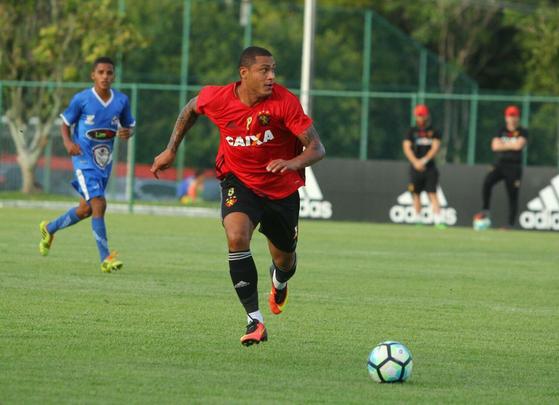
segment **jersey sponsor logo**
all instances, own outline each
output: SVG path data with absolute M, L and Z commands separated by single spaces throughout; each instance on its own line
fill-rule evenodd
M 433 141 L 433 139 L 431 138 L 427 138 L 423 137 L 421 138 L 417 138 L 415 142 L 417 146 L 418 145 L 425 146 L 432 145 Z
M 306 184 L 305 186 L 299 189 L 300 201 L 300 210 L 299 215 L 303 218 L 328 219 L 332 217 L 333 212 L 332 205 L 329 201 L 325 201 L 318 183 L 311 168 L 307 167 L 305 172 Z
M 84 123 L 87 125 L 94 125 L 94 123 L 95 115 L 86 115 L 86 119 Z
M 97 145 L 92 148 L 92 152 L 94 161 L 96 165 L 102 169 L 106 168 L 112 161 L 112 153 L 110 149 L 107 145 L 101 144 L 103 145 Z
M 231 146 L 236 147 L 245 147 L 258 146 L 268 142 L 274 139 L 274 136 L 271 130 L 266 130 L 263 134 L 261 133 L 254 135 L 236 136 L 238 137 L 227 136 L 225 139 L 227 143 Z
M 410 224 L 418 221 L 424 224 L 433 224 L 435 220 L 430 204 L 428 194 L 424 190 L 420 195 L 421 209 L 418 220 L 413 205 L 413 197 L 411 191 L 407 191 L 398 196 L 397 200 L 397 204 L 392 207 L 389 212 L 389 217 L 392 222 L 397 223 L 406 223 Z M 454 207 L 450 207 L 441 187 L 437 186 L 437 195 L 441 208 L 440 212 L 442 220 L 447 225 L 451 226 L 456 224 L 457 220 L 457 213 Z
M 514 137 L 504 136 L 500 138 L 502 142 L 507 143 L 511 143 L 518 142 L 518 137 L 515 135 Z
M 95 130 L 90 130 L 86 131 L 86 136 L 91 139 L 96 140 L 108 140 L 114 138 L 116 135 L 116 131 L 115 131 L 111 129 L 93 129 Z
M 559 174 L 551 179 L 550 184 L 539 191 L 538 196 L 534 198 L 527 203 L 527 209 L 521 213 L 519 220 L 520 225 L 523 229 L 540 230 L 548 230 L 559 231 Z

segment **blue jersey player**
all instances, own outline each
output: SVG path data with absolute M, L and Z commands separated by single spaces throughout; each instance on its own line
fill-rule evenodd
M 53 221 L 40 223 L 41 239 L 39 246 L 40 253 L 44 256 L 48 255 L 55 233 L 84 219 L 92 216 L 91 226 L 99 252 L 102 272 L 109 272 L 121 269 L 123 264 L 109 249 L 104 218 L 106 208 L 105 189 L 111 172 L 114 137 L 127 139 L 131 136 L 135 121 L 131 114 L 128 96 L 111 88 L 114 78 L 114 63 L 110 58 L 102 57 L 95 60 L 91 74 L 95 87 L 81 91 L 74 96 L 68 107 L 61 115 L 62 120 L 61 133 L 66 150 L 71 155 L 74 171 L 74 179 L 71 184 L 81 196 L 78 206 L 71 209 Z M 74 125 L 73 136 L 70 132 Z

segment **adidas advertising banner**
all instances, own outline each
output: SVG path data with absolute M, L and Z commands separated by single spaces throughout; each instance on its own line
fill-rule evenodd
M 412 203 L 412 195 L 407 190 L 409 179 L 409 166 L 406 162 L 384 161 L 361 161 L 346 159 L 327 159 L 307 170 L 307 186 L 300 189 L 302 218 L 401 223 L 413 223 L 416 219 Z M 448 226 L 472 226 L 472 216 L 482 209 L 481 191 L 484 178 L 490 169 L 490 165 L 478 165 L 446 164 L 439 167 L 440 181 L 437 193 L 441 208 L 441 218 Z M 555 168 L 535 168 L 529 167 L 524 169 L 521 187 L 516 228 L 521 229 L 559 231 L 559 176 Z M 494 186 L 491 203 L 491 217 L 494 228 L 507 224 L 508 208 L 504 182 Z M 427 194 L 423 193 L 420 198 L 422 207 L 419 220 L 426 224 L 432 224 L 434 220 L 430 207 Z

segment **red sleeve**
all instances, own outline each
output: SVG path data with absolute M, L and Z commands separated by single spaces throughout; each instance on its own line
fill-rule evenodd
M 208 115 L 211 114 L 211 108 L 210 104 L 215 98 L 216 94 L 217 86 L 204 86 L 200 91 L 198 95 L 197 102 L 197 112 L 204 115 Z
M 295 95 L 287 91 L 286 92 L 284 98 L 284 123 L 287 129 L 296 136 L 300 135 L 312 125 L 313 121 L 310 117 L 305 114 L 299 101 Z

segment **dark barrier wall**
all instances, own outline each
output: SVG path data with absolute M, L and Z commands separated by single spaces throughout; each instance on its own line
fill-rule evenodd
M 307 174 L 307 187 L 301 190 L 302 203 L 301 216 L 306 217 L 344 220 L 407 223 L 413 222 L 413 211 L 411 203 L 411 196 L 407 191 L 409 165 L 403 162 L 387 161 L 361 161 L 345 159 L 327 159 L 313 167 L 313 172 Z M 485 176 L 491 167 L 487 165 L 470 166 L 457 164 L 446 164 L 439 167 L 440 179 L 439 199 L 442 204 L 442 213 L 448 225 L 471 226 L 473 215 L 481 209 L 481 188 Z M 556 168 L 534 168 L 528 167 L 524 171 L 520 194 L 519 214 L 517 220 L 517 228 L 547 230 L 559 230 L 559 178 Z M 504 183 L 494 186 L 491 204 L 491 211 L 493 226 L 497 227 L 505 225 L 507 221 L 508 209 Z M 427 195 L 422 195 L 422 222 L 431 223 L 433 219 L 427 201 Z

